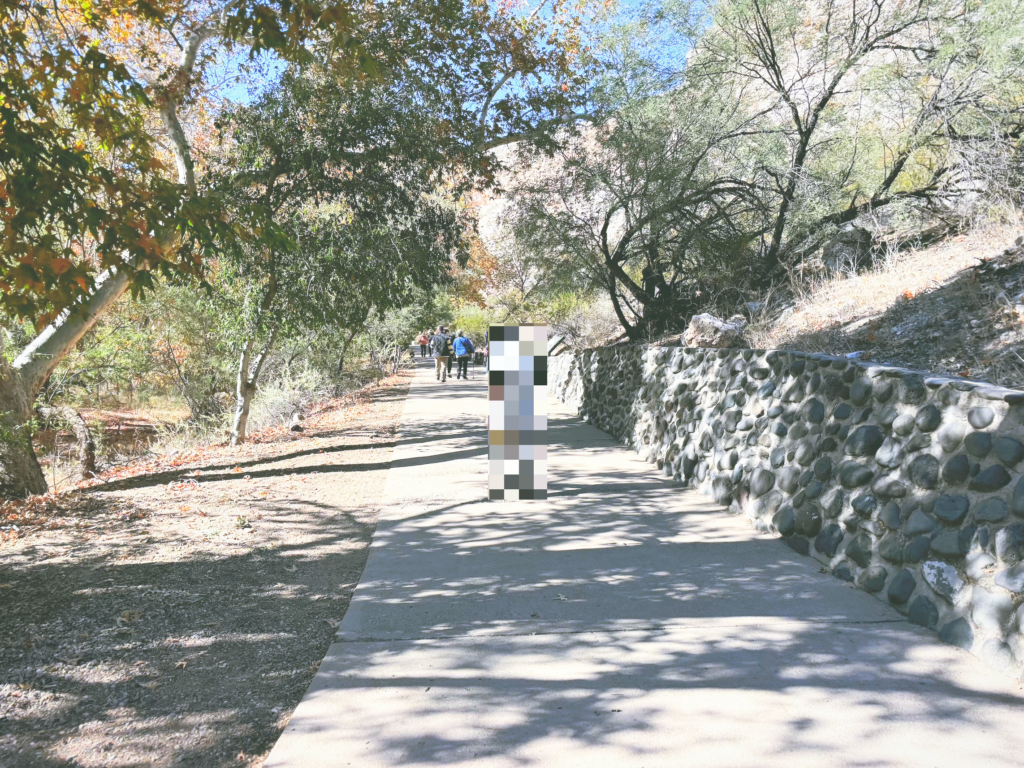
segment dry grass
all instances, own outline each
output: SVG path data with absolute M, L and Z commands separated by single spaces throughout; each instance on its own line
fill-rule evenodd
M 781 312 L 768 301 L 768 309 L 749 326 L 748 335 L 751 345 L 757 348 L 785 348 L 798 341 L 806 351 L 850 352 L 843 339 L 859 338 L 855 331 L 867 328 L 869 337 L 887 312 L 918 297 L 950 284 L 965 270 L 1000 253 L 1019 234 L 1019 230 L 1003 227 L 975 231 L 926 248 L 890 253 L 873 269 L 864 273 L 812 279 L 797 289 L 796 301 Z M 962 281 L 958 291 L 970 311 L 982 310 L 982 291 Z

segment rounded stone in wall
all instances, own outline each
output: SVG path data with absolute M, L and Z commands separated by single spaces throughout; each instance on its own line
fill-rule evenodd
M 874 476 L 874 472 L 868 467 L 862 464 L 852 461 L 845 461 L 839 466 L 838 475 L 839 481 L 843 487 L 850 489 L 861 487 L 868 484 Z
M 995 415 L 991 408 L 986 406 L 971 408 L 968 413 L 968 420 L 972 427 L 976 429 L 983 429 L 987 427 L 993 422 Z
M 960 421 L 954 421 L 942 427 L 937 434 L 938 441 L 944 452 L 951 453 L 957 449 L 963 440 L 966 433 L 966 428 Z
M 752 474 L 750 484 L 750 492 L 753 497 L 757 498 L 765 494 L 774 487 L 776 480 L 775 474 L 763 468 L 756 468 Z
M 864 569 L 857 577 L 856 582 L 858 586 L 868 592 L 873 593 L 879 592 L 883 589 L 888 573 L 885 567 L 879 565 L 875 565 Z
M 809 543 L 805 538 L 798 536 L 793 536 L 784 539 L 784 543 L 797 553 L 803 555 L 808 555 L 810 550 Z
M 861 377 L 854 380 L 850 386 L 850 398 L 855 405 L 862 405 L 871 397 L 873 384 L 869 378 Z
M 921 408 L 917 413 L 915 419 L 915 423 L 918 429 L 923 432 L 933 432 L 940 426 L 942 418 L 942 414 L 936 406 L 929 404 Z
M 777 480 L 780 489 L 789 494 L 795 493 L 798 487 L 800 474 L 800 470 L 794 466 L 785 467 L 778 473 Z
M 843 581 L 852 583 L 854 581 L 854 577 L 845 561 L 835 567 L 832 572 L 833 576 Z
M 874 387 L 874 396 L 877 401 L 883 403 L 889 400 L 892 396 L 894 388 L 892 383 L 889 381 L 885 381 Z
M 993 447 L 997 457 L 1000 461 L 1008 466 L 1013 467 L 1017 465 L 1024 457 L 1024 444 L 1014 438 L 1002 436 L 996 437 L 993 441 Z
M 834 374 L 827 374 L 823 380 L 821 391 L 824 396 L 829 399 L 834 399 L 839 395 L 843 387 L 843 382 L 841 376 Z
M 820 481 L 826 482 L 831 478 L 833 470 L 833 464 L 830 458 L 823 456 L 815 461 L 812 468 L 814 477 Z
M 932 441 L 931 435 L 926 433 L 913 435 L 906 445 L 906 450 L 911 453 L 919 451 L 930 446 Z
M 781 506 L 784 499 L 781 493 L 773 490 L 764 495 L 755 502 L 754 510 L 757 517 L 772 516 Z
M 893 438 L 887 437 L 883 442 L 876 452 L 874 457 L 876 462 L 884 467 L 892 469 L 900 466 L 905 458 L 905 454 L 899 442 Z
M 1018 482 L 1015 487 L 1011 503 L 1011 510 L 1015 515 L 1024 516 L 1024 476 Z
M 879 521 L 884 525 L 891 530 L 898 530 L 902 524 L 899 505 L 893 501 L 889 501 L 883 508 L 882 512 L 879 515 Z
M 890 585 L 887 594 L 889 601 L 896 605 L 903 605 L 910 599 L 916 586 L 916 581 L 911 570 L 904 568 L 897 573 Z
M 934 629 L 938 623 L 939 615 L 938 610 L 934 604 L 928 598 L 923 595 L 919 595 L 911 604 L 908 614 L 908 619 L 914 623 L 929 629 Z
M 786 505 L 778 510 L 773 516 L 772 521 L 774 527 L 782 537 L 786 538 L 795 534 L 796 530 L 796 513 L 792 506 Z
M 966 516 L 970 505 L 968 498 L 962 495 L 944 494 L 937 499 L 933 513 L 941 521 L 951 525 L 957 525 L 961 523 Z
M 932 541 L 928 535 L 921 535 L 912 539 L 906 546 L 904 552 L 904 558 L 907 563 L 917 563 L 922 561 L 927 555 Z
M 1024 593 L 1024 562 L 1008 569 L 1001 571 L 997 573 L 994 580 L 996 585 L 1015 594 L 1020 594 Z
M 900 564 L 904 561 L 905 555 L 905 547 L 900 537 L 894 533 L 890 533 L 882 538 L 878 544 L 878 553 L 883 559 L 893 563 Z
M 822 501 L 822 507 L 826 517 L 833 519 L 839 516 L 842 510 L 844 499 L 844 493 L 838 489 L 831 489 L 824 497 Z
M 1015 607 L 1012 596 L 1004 591 L 993 591 L 980 586 L 975 588 L 971 598 L 971 617 L 975 625 L 984 632 L 1003 636 L 1007 628 Z
M 892 421 L 892 428 L 895 433 L 900 436 L 908 436 L 913 432 L 915 424 L 914 417 L 909 414 L 900 414 Z
M 801 505 L 796 511 L 796 532 L 803 536 L 813 537 L 817 535 L 821 529 L 822 523 L 822 515 L 815 504 L 808 502 Z
M 833 410 L 833 418 L 840 420 L 844 420 L 850 417 L 853 411 L 852 407 L 846 403 L 842 403 Z
M 931 541 L 929 553 L 942 558 L 955 559 L 962 557 L 965 553 L 959 533 L 955 531 L 948 531 L 935 536 Z
M 832 523 L 823 528 L 815 539 L 814 546 L 817 551 L 829 557 L 833 557 L 836 553 L 844 535 L 842 528 L 838 524 Z
M 947 483 L 953 485 L 958 485 L 963 483 L 967 480 L 970 470 L 970 462 L 967 454 L 959 454 L 948 461 L 942 471 L 942 479 Z
M 871 516 L 878 504 L 876 497 L 870 494 L 861 494 L 853 498 L 851 505 L 854 511 L 862 517 L 866 518 Z
M 931 489 L 937 486 L 939 479 L 939 470 L 940 466 L 938 460 L 934 457 L 926 454 L 915 457 L 910 463 L 907 469 L 909 475 L 912 482 L 920 488 Z
M 899 401 L 906 404 L 919 404 L 923 402 L 927 396 L 927 392 L 923 375 L 918 374 L 904 374 L 901 378 L 899 384 Z
M 921 510 L 919 509 L 912 512 L 903 527 L 903 534 L 909 538 L 924 534 L 928 534 L 939 528 L 938 522 Z
M 794 457 L 798 464 L 803 467 L 808 467 L 812 465 L 817 455 L 817 451 L 812 440 L 804 440 L 797 446 Z
M 871 540 L 869 536 L 865 534 L 859 534 L 848 544 L 845 553 L 849 559 L 861 567 L 865 567 L 870 563 L 871 557 Z
M 861 424 L 869 420 L 873 412 L 873 408 L 871 407 L 861 409 L 854 418 L 854 424 Z
M 960 617 L 943 626 L 939 633 L 939 639 L 946 643 L 968 650 L 970 650 L 973 644 L 973 631 L 968 621 L 964 617 Z
M 995 553 L 1001 562 L 1008 566 L 1016 565 L 1024 560 L 1024 523 L 1013 523 L 998 531 L 995 536 Z
M 881 497 L 888 498 L 900 498 L 904 497 L 908 494 L 909 490 L 907 486 L 897 478 L 893 477 L 878 477 L 872 484 L 872 489 L 875 494 Z
M 770 458 L 770 463 L 773 468 L 779 468 L 785 463 L 786 457 L 786 452 L 784 448 L 778 447 L 771 451 Z
M 1012 479 L 1006 469 L 1000 465 L 992 465 L 978 473 L 971 481 L 969 487 L 972 490 L 986 492 L 993 492 L 999 490 L 1009 484 Z
M 804 420 L 813 424 L 821 423 L 824 419 L 825 413 L 825 405 L 815 398 L 812 398 L 805 402 L 802 408 L 802 416 Z
M 852 432 L 845 443 L 844 451 L 848 456 L 861 457 L 873 456 L 883 443 L 886 437 L 876 425 L 865 425 L 859 427 Z
M 974 519 L 980 522 L 998 522 L 1006 518 L 1009 513 L 1009 508 L 1006 502 L 999 498 L 988 498 L 981 502 L 974 511 Z
M 878 413 L 877 422 L 887 429 L 891 428 L 895 420 L 899 415 L 898 410 L 892 406 L 887 406 Z

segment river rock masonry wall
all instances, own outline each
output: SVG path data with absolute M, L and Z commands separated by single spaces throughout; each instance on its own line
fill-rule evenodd
M 631 446 L 679 483 L 704 491 L 732 512 L 745 514 L 757 529 L 777 533 L 797 552 L 825 562 L 835 575 L 893 605 L 912 621 L 937 632 L 942 640 L 966 648 L 1000 671 L 1021 678 L 1024 661 L 1024 392 L 822 355 L 784 351 L 730 350 L 621 346 L 555 356 L 549 360 L 548 384 L 553 395 L 576 408 L 585 419 Z

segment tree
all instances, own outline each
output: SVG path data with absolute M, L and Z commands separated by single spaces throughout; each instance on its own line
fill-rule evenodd
M 779 2 L 770 0 L 734 0 L 716 7 L 713 22 L 687 66 L 689 80 L 704 79 L 745 97 L 761 126 L 749 136 L 760 143 L 771 196 L 767 225 L 759 247 L 757 271 L 762 284 L 778 276 L 780 269 L 816 250 L 838 225 L 894 202 L 908 200 L 930 203 L 949 191 L 957 164 L 954 125 L 980 118 L 992 92 L 978 75 L 992 58 L 980 33 L 989 12 L 982 4 L 935 0 L 908 3 L 880 0 L 860 4 L 842 0 Z M 1020 109 L 999 129 L 996 136 L 1020 135 Z
M 333 73 L 350 82 L 413 77 L 440 84 L 459 82 L 465 56 L 487 61 L 472 84 L 449 96 L 468 96 L 475 106 L 457 105 L 460 133 L 476 115 L 472 145 L 479 153 L 515 132 L 541 140 L 552 127 L 575 119 L 571 108 L 581 100 L 577 15 L 559 1 L 547 13 L 524 16 L 509 6 L 493 9 L 482 0 L 364 4 L 355 9 L 347 3 L 281 2 L 126 2 L 82 9 L 76 4 L 44 6 L 16 0 L 0 3 L 2 104 L 6 111 L 0 185 L 7 228 L 2 253 L 13 253 L 12 261 L 0 261 L 0 301 L 6 314 L 30 318 L 43 330 L 22 352 L 0 364 L 0 498 L 46 490 L 28 438 L 31 402 L 55 366 L 129 286 L 139 290 L 151 285 L 153 272 L 202 274 L 203 257 L 213 244 L 277 235 L 260 216 L 226 208 L 197 185 L 197 159 L 179 114 L 201 88 L 214 49 L 252 55 L 267 50 L 289 60 L 307 62 L 315 48 L 328 55 Z M 51 173 L 54 190 L 69 192 L 49 207 L 32 194 L 37 180 Z M 131 38 L 144 41 L 139 50 L 125 51 L 123 29 L 132 25 Z M 173 164 L 176 178 L 166 179 L 163 152 Z M 564 35 L 544 37 L 541 32 L 557 27 Z
M 558 262 L 561 274 L 576 274 L 607 291 L 624 328 L 633 340 L 683 324 L 702 304 L 736 307 L 747 292 L 763 289 L 823 246 L 841 226 L 878 209 L 897 204 L 956 218 L 961 200 L 997 195 L 1021 200 L 1019 160 L 1023 132 L 1020 42 L 1004 30 L 1024 28 L 1020 3 L 1002 2 L 988 6 L 933 0 L 905 3 L 877 0 L 864 4 L 838 0 L 727 0 L 705 15 L 700 4 L 668 1 L 646 5 L 634 20 L 607 35 L 600 55 L 616 63 L 597 89 L 611 118 L 598 129 L 568 143 L 554 164 L 535 154 L 521 155 L 511 223 L 517 241 L 535 262 Z
M 224 251 L 243 312 L 232 443 L 244 442 L 248 412 L 264 361 L 278 334 L 319 327 L 359 328 L 373 307 L 379 312 L 402 304 L 413 286 L 429 287 L 442 280 L 459 252 L 463 227 L 452 200 L 440 195 L 439 176 L 450 161 L 430 130 L 433 117 L 403 90 L 388 84 L 342 87 L 322 70 L 287 71 L 278 86 L 253 105 L 228 115 L 233 147 L 225 167 L 210 178 L 232 199 L 264 209 L 284 237 Z
M 607 291 L 620 322 L 630 338 L 639 339 L 664 330 L 671 316 L 691 313 L 698 291 L 712 289 L 719 282 L 715 273 L 728 263 L 734 269 L 748 257 L 749 235 L 745 227 L 760 217 L 761 197 L 752 168 L 739 166 L 730 154 L 732 138 L 748 128 L 734 103 L 723 102 L 715 93 L 702 94 L 689 89 L 649 98 L 620 110 L 613 124 L 569 145 L 558 157 L 558 163 L 540 173 L 524 174 L 508 219 L 516 240 L 537 262 L 554 258 L 562 264 L 558 272 L 584 274 L 590 286 Z
M 286 2 L 275 4 L 233 1 L 221 3 L 131 2 L 89 6 L 56 3 L 48 6 L 17 0 L 0 2 L 0 115 L 4 135 L 0 150 L 0 208 L 5 224 L 0 260 L 0 305 L 6 315 L 30 318 L 42 332 L 18 354 L 0 360 L 0 497 L 18 497 L 47 490 L 30 442 L 31 403 L 56 365 L 130 286 L 140 289 L 152 284 L 152 272 L 199 272 L 204 246 L 238 228 L 241 222 L 225 222 L 215 201 L 197 194 L 194 156 L 178 113 L 196 89 L 201 50 L 209 41 L 239 42 L 249 51 L 273 50 L 287 57 L 302 56 L 304 42 L 314 34 L 337 34 L 353 27 L 345 7 Z M 164 45 L 147 45 L 135 58 L 142 66 L 132 72 L 118 50 L 116 29 L 127 22 L 164 39 Z M 158 137 L 149 118 L 156 112 L 177 172 L 174 180 L 164 177 Z M 166 59 L 167 40 L 174 40 L 175 61 Z

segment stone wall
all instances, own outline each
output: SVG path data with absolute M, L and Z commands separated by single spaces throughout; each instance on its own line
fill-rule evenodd
M 553 356 L 549 361 L 549 390 L 597 426 L 630 445 L 680 484 L 701 489 L 734 513 L 744 513 L 758 529 L 778 533 L 795 550 L 826 563 L 835 575 L 888 602 L 914 622 L 937 631 L 943 640 L 973 651 L 995 668 L 1020 677 L 1024 657 L 1024 392 L 821 355 L 778 351 L 619 347 Z

